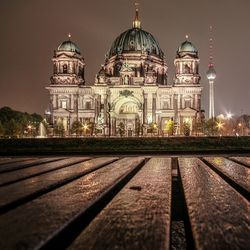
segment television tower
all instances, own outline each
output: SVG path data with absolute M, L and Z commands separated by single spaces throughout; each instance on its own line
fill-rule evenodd
M 209 54 L 210 54 L 209 58 L 209 62 L 208 71 L 206 72 L 207 78 L 209 82 L 209 119 L 214 118 L 214 82 L 216 78 L 216 72 L 214 67 L 213 58 L 213 47 L 212 30 L 212 26 L 210 26 L 210 31 L 209 48 Z

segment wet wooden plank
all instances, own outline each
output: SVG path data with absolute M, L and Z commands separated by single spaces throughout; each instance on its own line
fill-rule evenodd
M 90 249 L 169 249 L 170 243 L 170 227 L 171 191 L 171 158 L 152 158 L 131 180 L 101 212 L 79 236 L 69 248 L 72 249 L 82 249 L 86 246 Z
M 230 157 L 229 159 L 233 160 L 250 168 L 250 157 Z
M 195 248 L 198 249 L 246 249 L 250 244 L 249 230 L 250 226 L 249 214 L 250 210 L 248 201 L 235 190 L 208 166 L 197 158 L 179 158 L 179 169 L 185 197 L 194 240 Z
M 59 169 L 65 167 L 88 160 L 91 158 L 89 157 L 73 157 L 69 158 L 63 159 L 56 161 L 47 163 L 36 166 L 26 168 L 17 170 L 15 171 L 4 173 L 0 175 L 0 187 L 4 185 L 14 183 L 14 182 L 29 178 L 35 176 L 48 172 Z
M 12 158 L 2 157 L 4 158 L 0 158 L 0 166 L 5 164 L 17 162 L 21 162 L 22 161 L 34 159 L 35 158 L 21 158 L 15 157 L 17 158 Z
M 0 187 L 0 212 L 2 213 L 19 205 L 35 198 L 45 193 L 73 180 L 82 176 L 87 173 L 96 169 L 104 165 L 117 159 L 118 158 L 112 157 L 106 157 L 90 160 L 85 162 L 72 165 L 62 169 L 57 170 L 34 177 L 15 183 L 6 186 Z
M 143 162 L 144 158 L 140 157 L 134 158 L 127 158 L 114 162 L 69 183 L 23 205 L 0 216 L 0 232 L 1 238 L 5 240 L 0 241 L 0 249 L 19 249 L 22 247 L 26 249 L 31 249 L 38 248 L 51 237 L 65 228 L 74 219 L 83 214 L 82 221 L 89 220 L 89 216 L 85 215 L 86 211 L 94 206 L 102 197 L 107 196 L 111 189 L 119 184 L 123 180 Z M 89 161 L 89 166 L 93 167 L 99 164 L 110 161 L 113 158 L 107 157 L 101 158 Z M 74 227 L 67 235 L 74 231 Z M 65 240 L 62 236 L 61 241 Z M 60 248 L 51 248 L 55 250 Z M 61 248 L 65 249 L 65 246 Z
M 209 163 L 209 167 L 210 166 L 223 177 L 225 177 L 229 182 L 232 185 L 236 188 L 239 189 L 239 193 L 240 192 L 249 199 L 250 185 L 250 169 L 244 166 L 222 157 L 204 157 L 204 160 Z M 234 186 L 234 184 L 238 184 L 238 187 Z M 229 181 L 233 181 L 233 183 L 231 182 Z
M 0 166 L 0 173 L 4 173 L 17 170 L 18 169 L 25 168 L 38 165 L 45 163 L 47 163 L 55 161 L 62 159 L 64 159 L 67 157 L 50 157 L 48 158 L 43 158 L 27 160 L 21 162 L 17 162 L 6 164 Z

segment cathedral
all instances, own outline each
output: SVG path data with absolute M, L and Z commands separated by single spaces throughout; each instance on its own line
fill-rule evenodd
M 78 46 L 70 38 L 62 43 L 54 53 L 53 60 L 53 73 L 49 87 L 46 88 L 50 93 L 49 114 L 49 120 L 53 126 L 60 124 L 64 127 L 65 135 L 70 135 L 72 126 L 76 122 L 84 127 L 86 134 L 101 136 L 149 136 L 153 134 L 164 135 L 169 132 L 169 123 L 173 126 L 172 135 L 181 135 L 185 133 L 184 128 L 188 128 L 188 133 L 192 135 L 195 124 L 202 118 L 201 103 L 201 96 L 202 88 L 200 83 L 198 51 L 188 38 L 178 47 L 174 61 L 175 69 L 174 81 L 168 82 L 167 75 L 168 68 L 164 54 L 154 36 L 141 28 L 141 24 L 137 9 L 131 28 L 120 34 L 114 41 L 110 49 L 106 55 L 104 64 L 96 75 L 94 83 L 86 84 L 84 76 L 85 66 L 85 61 Z

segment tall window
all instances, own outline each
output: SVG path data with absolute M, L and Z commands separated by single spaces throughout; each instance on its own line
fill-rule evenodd
M 191 99 L 185 99 L 185 108 L 187 108 L 191 107 Z
M 191 73 L 191 69 L 186 63 L 185 66 L 185 72 L 186 74 L 190 74 Z
M 68 73 L 68 69 L 67 64 L 64 64 L 63 67 L 63 73 L 66 74 Z
M 61 108 L 66 109 L 67 107 L 67 101 L 66 100 L 62 100 L 61 103 Z
M 162 108 L 165 109 L 169 109 L 169 105 L 170 107 L 169 102 L 169 101 L 166 100 L 162 102 Z
M 91 102 L 89 101 L 88 100 L 85 104 L 85 109 L 87 110 L 91 109 Z

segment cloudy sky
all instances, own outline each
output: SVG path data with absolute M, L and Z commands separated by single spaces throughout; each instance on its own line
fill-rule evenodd
M 111 46 L 114 39 L 122 32 L 131 27 L 134 14 L 134 2 L 129 0 L 6 0 L 0 0 L 0 46 L 1 50 L 0 59 L 0 107 L 9 106 L 15 109 L 30 112 L 38 112 L 42 115 L 48 104 L 48 93 L 45 87 L 49 85 L 49 81 L 52 71 L 52 61 L 53 51 L 66 39 L 69 31 L 72 35 L 72 39 L 80 47 L 86 63 L 86 76 L 87 84 L 92 84 L 96 73 L 104 61 L 104 56 Z M 176 50 L 187 34 L 199 51 L 200 61 L 200 72 L 202 79 L 203 92 L 202 105 L 208 115 L 208 83 L 205 76 L 208 64 L 209 50 L 209 25 L 214 26 L 214 57 L 217 76 L 215 87 L 215 114 L 223 113 L 231 111 L 233 114 L 250 113 L 250 82 L 249 77 L 250 65 L 249 61 L 250 53 L 250 33 L 249 29 L 250 21 L 250 0 L 140 0 L 140 17 L 143 29 L 153 34 L 158 41 L 166 56 L 168 67 L 168 83 L 172 83 L 174 72 L 174 61 Z

